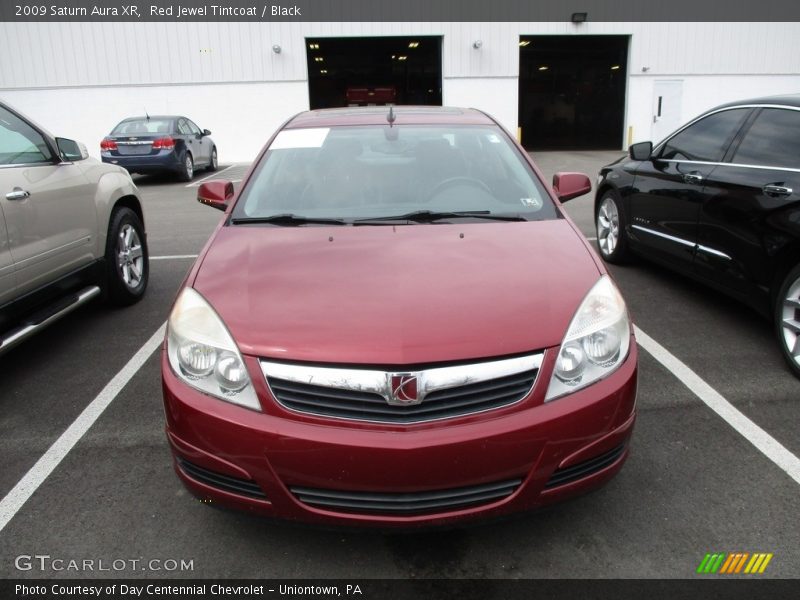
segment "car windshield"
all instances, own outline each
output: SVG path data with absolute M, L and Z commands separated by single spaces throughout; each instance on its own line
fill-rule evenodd
M 494 219 L 515 220 L 554 219 L 559 215 L 541 183 L 504 132 L 495 126 L 443 126 L 403 125 L 399 126 L 377 125 L 282 130 L 276 137 L 245 188 L 232 216 L 234 224 L 260 221 L 275 224 L 313 224 L 313 219 L 336 219 L 348 224 L 392 223 L 394 217 L 403 222 L 447 222 L 455 219 L 486 223 Z
M 141 119 L 133 119 L 123 121 L 116 126 L 112 132 L 112 135 L 148 135 L 152 134 L 169 133 L 172 131 L 172 121 L 168 119 L 149 119 L 143 118 Z

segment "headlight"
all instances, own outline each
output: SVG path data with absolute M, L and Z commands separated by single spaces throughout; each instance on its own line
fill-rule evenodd
M 629 319 L 624 301 L 610 277 L 604 274 L 591 289 L 574 315 L 560 348 L 545 400 L 546 402 L 575 391 L 609 375 L 619 367 L 628 354 L 631 333 Z
M 169 361 L 174 373 L 190 386 L 223 400 L 256 410 L 261 409 L 241 355 L 229 332 L 220 318 L 200 294 L 191 288 L 185 288 L 179 297 L 169 318 L 167 340 L 167 349 Z

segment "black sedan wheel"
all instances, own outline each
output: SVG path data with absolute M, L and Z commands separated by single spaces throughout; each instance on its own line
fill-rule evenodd
M 800 377 L 800 265 L 797 265 L 786 277 L 779 292 L 776 303 L 775 318 L 778 338 L 786 360 L 796 376 Z
M 622 263 L 628 260 L 630 256 L 624 218 L 620 202 L 616 193 L 608 190 L 602 197 L 596 208 L 596 227 L 598 248 L 604 260 L 613 263 Z
M 218 160 L 217 149 L 213 147 L 209 164 L 207 168 L 208 171 L 213 172 L 218 169 Z

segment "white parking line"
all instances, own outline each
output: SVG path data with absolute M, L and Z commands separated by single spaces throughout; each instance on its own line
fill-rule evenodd
M 166 323 L 164 323 L 113 378 L 13 488 L 0 502 L 0 532 L 60 463 L 100 416 L 163 341 Z
M 742 413 L 686 365 L 657 342 L 636 326 L 635 333 L 638 344 L 666 368 L 693 393 L 763 454 L 796 481 L 800 485 L 800 459 Z
M 152 260 L 168 260 L 189 259 L 193 259 L 197 258 L 198 254 L 189 254 L 185 255 L 172 255 L 150 256 L 149 259 Z
M 235 163 L 218 172 L 215 172 L 199 180 L 191 182 L 185 186 L 186 188 L 193 187 L 197 187 L 203 182 L 214 178 L 218 178 L 223 173 L 235 167 L 237 167 L 248 163 Z

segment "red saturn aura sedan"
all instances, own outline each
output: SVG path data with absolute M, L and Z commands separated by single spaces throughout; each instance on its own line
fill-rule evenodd
M 550 189 L 526 153 L 495 120 L 479 111 L 453 108 L 371 107 L 304 112 L 290 120 L 271 138 L 237 191 L 226 181 L 203 182 L 197 199 L 226 212 L 180 289 L 169 319 L 162 364 L 168 438 L 178 476 L 194 494 L 215 504 L 288 519 L 338 525 L 372 525 L 389 528 L 451 524 L 533 509 L 597 488 L 616 474 L 626 458 L 635 415 L 637 352 L 625 303 L 597 255 L 561 209 L 561 202 L 591 191 L 586 175 L 561 172 Z

